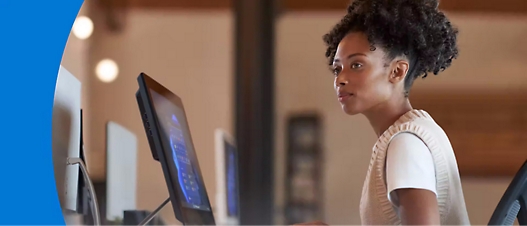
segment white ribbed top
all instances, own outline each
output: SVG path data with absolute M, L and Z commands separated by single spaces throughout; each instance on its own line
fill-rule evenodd
M 360 207 L 362 224 L 365 225 L 399 225 L 401 222 L 395 208 L 387 198 L 387 190 L 385 173 L 386 153 L 390 141 L 398 134 L 404 132 L 413 134 L 420 138 L 427 146 L 432 154 L 436 175 L 436 185 L 441 223 L 443 225 L 470 225 L 463 194 L 457 163 L 453 149 L 447 136 L 441 128 L 426 111 L 420 110 L 411 110 L 402 116 L 379 137 L 373 149 L 372 156 L 363 189 Z

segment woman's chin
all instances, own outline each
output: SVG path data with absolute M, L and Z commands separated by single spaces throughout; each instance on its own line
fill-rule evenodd
M 348 115 L 353 116 L 361 113 L 361 111 L 360 111 L 356 108 L 354 108 L 350 106 L 342 105 L 342 108 L 344 112 Z

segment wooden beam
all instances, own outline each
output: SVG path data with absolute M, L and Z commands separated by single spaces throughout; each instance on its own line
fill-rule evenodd
M 112 7 L 115 9 L 132 9 L 165 10 L 231 10 L 233 6 L 233 0 L 98 0 L 99 5 L 106 7 Z
M 451 12 L 480 13 L 506 13 L 527 14 L 527 0 L 502 0 L 498 2 L 494 1 L 478 0 L 440 0 L 440 9 L 444 11 Z M 346 7 L 350 2 L 350 0 L 327 0 L 323 1 L 319 0 L 283 0 L 281 4 L 285 11 L 340 11 L 345 12 Z
M 100 4 L 109 5 L 118 8 L 140 8 L 145 9 L 168 10 L 232 10 L 233 4 L 233 0 L 99 0 Z M 494 1 L 478 0 L 440 0 L 440 8 L 445 11 L 450 12 L 479 13 L 500 13 L 523 14 L 527 14 L 527 0 L 502 0 L 498 2 Z M 277 0 L 279 5 L 283 11 L 287 12 L 304 11 L 320 12 L 325 11 L 336 11 L 345 12 L 346 7 L 351 0 Z
M 502 0 L 498 1 L 476 0 L 441 0 L 440 3 L 440 9 L 451 12 L 457 12 L 480 13 L 496 13 L 519 14 L 527 14 L 527 1 L 523 0 Z
M 323 0 L 325 1 L 319 0 L 282 0 L 280 4 L 281 9 L 286 12 L 297 11 L 339 11 L 344 13 L 347 7 L 351 1 L 349 0 Z

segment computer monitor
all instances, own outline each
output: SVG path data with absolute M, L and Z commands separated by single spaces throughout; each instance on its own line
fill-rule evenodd
M 137 135 L 133 133 L 130 129 L 114 121 L 108 121 L 106 126 L 106 164 L 105 199 L 105 220 L 114 221 L 124 218 L 124 211 L 133 210 L 137 209 L 137 149 Z
M 81 105 L 81 97 L 82 83 L 74 75 L 61 65 L 59 69 L 55 90 L 54 97 L 52 117 L 52 156 L 54 168 L 54 174 L 58 196 L 62 210 L 69 214 L 77 210 L 79 173 L 79 165 L 67 165 L 67 158 L 78 158 L 80 153 L 79 147 L 81 130 L 81 117 L 80 113 Z
M 181 98 L 150 77 L 146 73 L 141 73 L 138 77 L 139 90 L 137 91 L 136 95 L 144 126 L 152 153 L 154 159 L 160 162 L 162 167 L 176 219 L 185 225 L 214 225 L 215 221 L 214 217 L 200 169 L 195 151 L 184 107 Z
M 216 180 L 217 184 L 216 191 L 216 201 L 215 214 L 218 224 L 223 225 L 239 225 L 239 197 L 238 174 L 238 152 L 234 138 L 228 133 L 220 128 L 215 131 L 216 168 Z

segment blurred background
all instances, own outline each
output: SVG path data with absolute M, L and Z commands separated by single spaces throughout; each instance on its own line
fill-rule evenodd
M 348 0 L 288 0 L 273 2 L 262 0 L 231 1 L 227 0 L 86 0 L 79 14 L 65 49 L 61 64 L 82 82 L 83 133 L 89 171 L 95 184 L 106 182 L 106 125 L 109 121 L 116 122 L 137 135 L 137 208 L 152 211 L 169 196 L 160 164 L 152 158 L 134 95 L 138 87 L 136 79 L 140 72 L 145 72 L 180 96 L 184 102 L 194 143 L 209 196 L 213 207 L 215 190 L 214 129 L 221 128 L 236 136 L 240 153 L 240 183 L 242 206 L 242 224 L 289 224 L 297 220 L 319 219 L 331 224 L 360 224 L 358 209 L 362 186 L 376 137 L 366 119 L 361 116 L 349 117 L 342 112 L 333 89 L 333 76 L 327 69 L 323 36 L 345 13 Z M 486 224 L 517 169 L 527 158 L 527 76 L 527 0 L 484 1 L 472 0 L 443 0 L 440 5 L 460 32 L 459 40 L 460 56 L 449 69 L 441 74 L 416 81 L 411 96 L 414 106 L 429 111 L 450 136 L 459 161 L 466 201 L 472 224 L 479 225 Z M 167 206 L 160 214 L 167 224 L 179 224 L 175 219 L 171 207 Z

